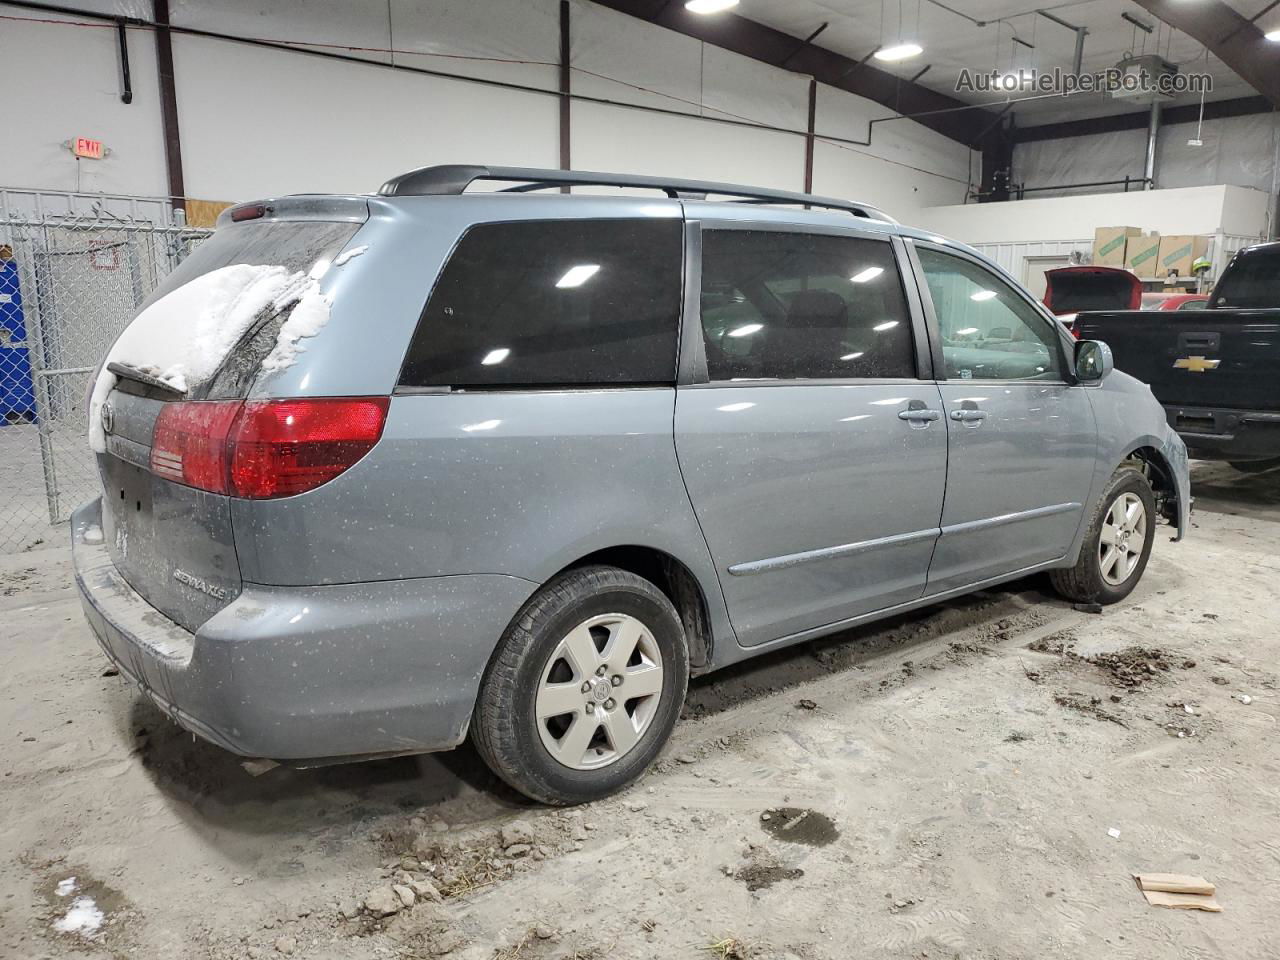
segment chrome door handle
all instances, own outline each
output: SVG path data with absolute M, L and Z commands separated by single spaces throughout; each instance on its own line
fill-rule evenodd
M 920 408 L 913 408 L 900 411 L 898 414 L 899 419 L 906 421 L 923 422 L 937 421 L 941 415 L 939 411 L 930 409 Z
M 950 418 L 956 421 L 963 422 L 976 422 L 985 419 L 987 415 L 986 411 L 969 408 L 955 409 L 950 412 Z

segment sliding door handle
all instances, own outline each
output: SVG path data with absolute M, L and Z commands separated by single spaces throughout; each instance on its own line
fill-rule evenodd
M 912 422 L 929 422 L 939 420 L 941 416 L 940 412 L 936 410 L 921 408 L 914 408 L 912 409 L 903 410 L 898 413 L 899 419 Z
M 969 408 L 963 408 L 961 409 L 955 409 L 950 412 L 950 418 L 955 421 L 962 422 L 979 422 L 987 417 L 986 411 Z

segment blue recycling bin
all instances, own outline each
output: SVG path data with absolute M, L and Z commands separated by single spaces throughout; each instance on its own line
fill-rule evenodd
M 26 327 L 23 315 L 17 265 L 13 259 L 0 259 L 0 428 L 11 424 L 33 422 L 36 417 L 36 406 Z

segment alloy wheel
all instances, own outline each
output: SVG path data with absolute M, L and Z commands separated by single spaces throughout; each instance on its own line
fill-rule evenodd
M 1110 586 L 1119 586 L 1129 579 L 1140 563 L 1147 536 L 1147 514 L 1142 500 L 1133 492 L 1125 492 L 1115 499 L 1108 510 L 1101 529 L 1098 547 L 1098 560 L 1102 577 Z
M 629 753 L 641 739 L 655 718 L 663 686 L 663 660 L 651 631 L 638 618 L 619 613 L 594 616 L 575 626 L 558 644 L 543 669 L 535 699 L 535 718 L 542 744 L 559 763 L 574 770 L 589 770 L 607 766 Z

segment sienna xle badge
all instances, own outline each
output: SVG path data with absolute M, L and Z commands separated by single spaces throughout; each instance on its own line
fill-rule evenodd
M 375 196 L 299 196 L 242 205 L 157 289 L 106 357 L 93 386 L 89 427 L 104 492 L 74 515 L 75 565 L 86 614 L 108 658 L 180 724 L 235 753 L 290 762 L 450 749 L 469 735 L 497 774 L 530 797 L 557 804 L 595 799 L 633 781 L 661 750 L 680 712 L 688 678 L 790 644 L 1042 570 L 1067 598 L 1114 603 L 1141 578 L 1162 518 L 1185 530 L 1190 502 L 1185 449 L 1145 386 L 1114 370 L 1105 344 L 1076 341 L 1008 276 L 969 248 L 900 226 L 867 204 L 721 184 L 514 168 L 430 167 L 393 179 Z M 565 184 L 634 187 L 631 195 L 559 195 Z M 465 192 L 475 180 L 506 181 L 503 192 Z

